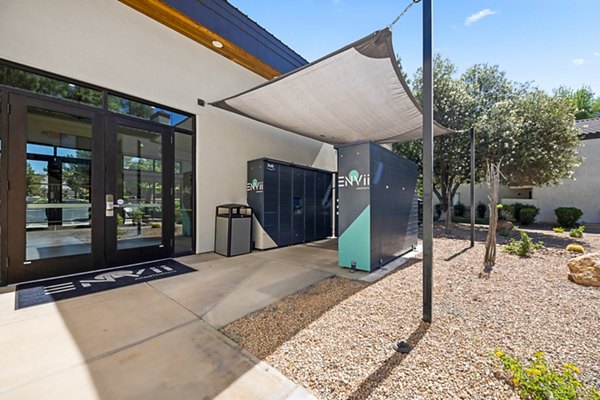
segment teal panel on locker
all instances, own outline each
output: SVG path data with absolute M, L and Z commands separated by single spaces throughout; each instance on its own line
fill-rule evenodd
M 368 205 L 342 234 L 338 240 L 338 251 L 339 265 L 345 267 L 351 268 L 354 262 L 357 270 L 371 271 L 370 228 L 371 220 L 370 207 Z

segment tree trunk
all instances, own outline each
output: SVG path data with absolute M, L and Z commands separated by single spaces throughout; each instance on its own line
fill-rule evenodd
M 448 187 L 446 191 L 447 195 L 447 211 L 445 225 L 445 232 L 449 235 L 452 231 L 452 216 L 453 212 L 452 201 L 452 194 L 451 190 L 447 190 L 449 189 Z
M 496 236 L 498 217 L 498 196 L 500 181 L 500 162 L 496 163 L 488 163 L 487 174 L 488 195 L 489 205 L 489 225 L 487 237 L 485 245 L 486 249 L 484 261 L 485 266 L 492 266 L 495 264 L 496 256 Z

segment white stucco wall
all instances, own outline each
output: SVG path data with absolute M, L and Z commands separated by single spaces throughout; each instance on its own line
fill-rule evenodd
M 540 213 L 536 219 L 537 222 L 556 223 L 555 209 L 559 207 L 576 207 L 584 211 L 580 222 L 587 223 L 600 223 L 600 139 L 583 140 L 578 154 L 585 159 L 579 168 L 575 170 L 573 179 L 562 181 L 559 185 L 544 187 L 536 187 L 532 189 L 532 199 L 528 201 L 529 189 L 517 190 L 512 190 L 506 187 L 501 187 L 499 197 L 501 202 L 505 199 L 511 199 L 504 203 L 520 202 L 524 204 L 533 204 L 540 208 Z M 487 204 L 487 189 L 485 185 L 476 185 L 475 196 L 475 205 L 480 201 Z M 469 206 L 469 185 L 462 185 L 458 191 L 462 203 Z
M 0 58 L 16 62 L 176 108 L 197 115 L 197 252 L 212 251 L 214 239 L 214 209 L 217 204 L 228 202 L 245 202 L 246 161 L 265 156 L 305 165 L 331 170 L 335 170 L 335 152 L 332 146 L 283 131 L 209 106 L 201 107 L 197 105 L 197 98 L 212 101 L 232 95 L 264 82 L 263 78 L 130 8 L 115 0 L 0 0 Z
M 562 181 L 559 185 L 550 187 L 533 188 L 533 198 L 537 200 L 540 208 L 540 214 L 537 220 L 545 222 L 556 223 L 556 217 L 554 213 L 554 209 L 560 207 L 577 207 L 583 211 L 583 215 L 580 222 L 587 223 L 600 223 L 600 139 L 583 140 L 578 154 L 585 158 L 582 164 L 574 173 L 574 179 Z

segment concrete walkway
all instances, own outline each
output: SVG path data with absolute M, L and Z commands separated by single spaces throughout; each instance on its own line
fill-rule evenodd
M 289 380 L 276 370 L 242 349 L 223 335 L 216 329 L 323 279 L 338 273 L 358 280 L 366 274 L 358 272 L 354 274 L 338 267 L 334 242 L 326 241 L 230 258 L 209 254 L 184 257 L 180 261 L 198 270 L 192 273 L 14 311 L 14 287 L 3 288 L 0 295 L 0 399 L 166 399 L 315 399 L 312 395 Z

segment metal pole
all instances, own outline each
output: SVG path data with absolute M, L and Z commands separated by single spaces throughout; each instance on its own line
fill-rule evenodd
M 470 172 L 471 176 L 470 183 L 470 208 L 471 230 L 471 247 L 474 247 L 475 243 L 475 206 L 474 202 L 475 198 L 475 135 L 474 128 L 470 128 Z
M 433 44 L 432 25 L 432 17 L 433 0 L 423 0 L 423 7 L 423 321 L 432 322 L 432 279 L 433 257 L 433 206 L 432 202 L 433 188 L 433 82 L 432 55 Z

